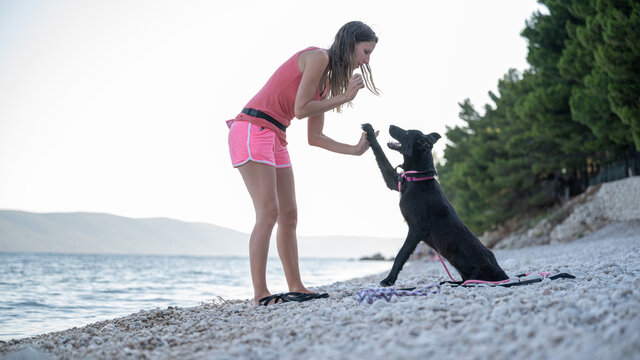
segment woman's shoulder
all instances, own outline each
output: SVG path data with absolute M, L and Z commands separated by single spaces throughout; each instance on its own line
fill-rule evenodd
M 312 54 L 316 56 L 325 55 L 328 57 L 328 51 L 329 50 L 314 46 L 310 46 L 300 51 L 300 54 Z
M 329 62 L 329 57 L 327 52 L 323 49 L 315 47 L 310 47 L 300 52 L 297 61 L 298 68 L 301 73 L 304 73 L 308 68 L 319 69 L 320 72 L 325 69 Z
M 299 52 L 299 57 L 305 62 L 311 61 L 316 62 L 318 61 L 323 62 L 328 62 L 329 58 L 328 50 L 317 47 L 309 47 Z

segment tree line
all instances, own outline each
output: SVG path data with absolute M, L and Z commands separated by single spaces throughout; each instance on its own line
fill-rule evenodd
M 477 233 L 490 229 L 519 214 L 547 207 L 571 196 L 582 193 L 589 185 L 590 180 L 599 174 L 610 162 L 623 160 L 630 164 L 639 164 L 640 136 L 640 2 L 632 0 L 542 0 L 548 11 L 534 13 L 520 34 L 529 42 L 527 60 L 531 67 L 521 72 L 512 69 L 499 80 L 497 93 L 489 92 L 492 103 L 484 106 L 484 114 L 480 114 L 467 99 L 460 104 L 460 117 L 465 125 L 446 128 L 449 142 L 444 151 L 444 163 L 438 166 L 442 188 L 464 221 Z M 629 174 L 638 174 L 637 166 L 628 166 Z

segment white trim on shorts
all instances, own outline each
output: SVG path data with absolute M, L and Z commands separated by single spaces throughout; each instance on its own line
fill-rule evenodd
M 263 160 L 255 160 L 252 156 L 250 145 L 251 134 L 250 132 L 253 124 L 250 121 L 247 128 L 247 147 L 249 158 L 239 163 L 235 164 L 233 164 L 233 167 L 238 167 L 250 161 L 254 161 L 254 162 L 267 164 L 275 167 L 276 168 L 280 168 L 291 167 L 292 165 L 291 163 L 283 165 L 277 165 L 274 163 L 269 161 Z M 280 141 L 277 138 L 276 141 Z

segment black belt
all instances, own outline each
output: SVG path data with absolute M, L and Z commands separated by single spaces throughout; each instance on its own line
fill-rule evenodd
M 269 115 L 265 113 L 255 109 L 249 108 L 243 108 L 242 113 L 255 117 L 264 119 L 275 125 L 277 127 L 284 132 L 286 132 L 287 127 L 285 126 Z

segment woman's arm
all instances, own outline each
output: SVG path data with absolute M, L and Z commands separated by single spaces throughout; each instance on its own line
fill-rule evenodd
M 345 93 L 326 99 L 314 100 L 315 95 L 321 80 L 326 71 L 329 60 L 329 57 L 326 51 L 318 50 L 313 50 L 301 55 L 303 57 L 300 62 L 300 69 L 303 74 L 296 96 L 294 110 L 296 118 L 301 119 L 315 115 L 321 114 L 354 99 L 358 91 L 365 86 L 362 78 L 360 74 L 354 75 L 350 80 Z
M 324 119 L 324 114 L 310 116 L 308 120 L 308 142 L 310 145 L 320 147 L 333 152 L 352 155 L 361 155 L 369 148 L 369 144 L 366 139 L 366 133 L 363 132 L 359 141 L 356 145 L 350 145 L 338 142 L 330 138 L 323 133 Z

